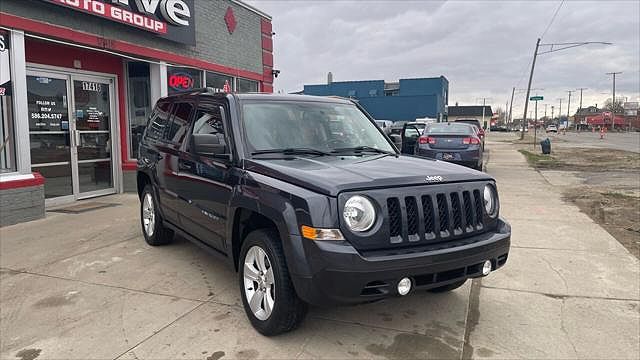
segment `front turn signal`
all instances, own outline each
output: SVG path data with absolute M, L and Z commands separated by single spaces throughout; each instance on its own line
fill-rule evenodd
M 315 228 L 305 225 L 301 225 L 301 233 L 303 237 L 312 240 L 344 240 L 343 236 L 339 229 L 327 229 Z

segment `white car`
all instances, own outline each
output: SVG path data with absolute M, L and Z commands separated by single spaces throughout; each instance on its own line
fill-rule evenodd
M 548 133 L 552 132 L 557 133 L 558 131 L 557 126 L 555 125 L 548 125 L 546 129 L 546 133 Z

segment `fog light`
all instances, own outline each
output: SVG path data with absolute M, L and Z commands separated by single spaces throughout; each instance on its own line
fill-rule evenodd
M 412 283 L 410 279 L 406 277 L 401 279 L 398 283 L 397 288 L 398 293 L 403 296 L 409 293 L 411 289 Z
M 492 264 L 490 260 L 488 260 L 484 262 L 482 270 L 482 275 L 485 276 L 486 276 L 491 272 L 492 268 Z

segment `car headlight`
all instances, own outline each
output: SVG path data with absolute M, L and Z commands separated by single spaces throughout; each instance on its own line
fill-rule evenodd
M 490 185 L 485 185 L 483 193 L 484 199 L 484 207 L 487 215 L 491 217 L 495 217 L 497 208 L 497 204 L 496 193 L 494 187 Z
M 375 209 L 371 201 L 365 197 L 356 195 L 349 198 L 346 202 L 343 209 L 343 217 L 349 229 L 355 232 L 363 232 L 369 230 L 375 222 L 376 216 Z

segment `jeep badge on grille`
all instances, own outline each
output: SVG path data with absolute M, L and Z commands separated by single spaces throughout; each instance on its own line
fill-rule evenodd
M 441 176 L 427 176 L 425 179 L 425 181 L 431 183 L 437 182 L 441 182 L 445 179 Z

